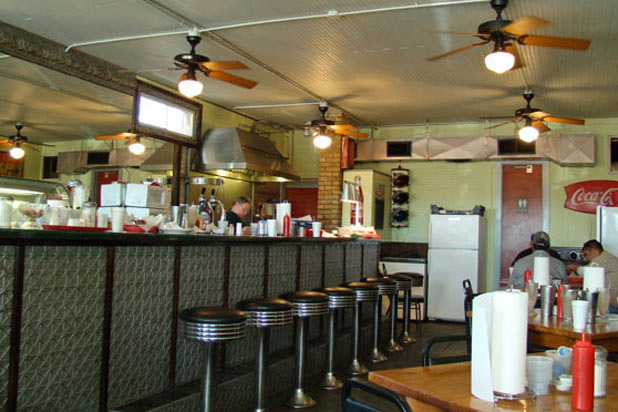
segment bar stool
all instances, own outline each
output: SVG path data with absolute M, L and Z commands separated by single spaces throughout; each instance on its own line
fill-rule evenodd
M 396 325 L 398 305 L 398 295 L 400 291 L 410 290 L 411 286 L 411 282 L 407 276 L 389 275 L 384 277 L 396 281 L 396 292 L 390 297 L 390 332 L 389 341 L 385 349 L 390 352 L 399 352 L 405 350 L 397 341 L 395 337 L 396 333 Z
M 336 336 L 335 326 L 336 314 L 337 309 L 352 308 L 356 306 L 356 293 L 352 289 L 341 287 L 330 287 L 319 290 L 324 293 L 329 297 L 329 320 L 328 343 L 328 362 L 326 375 L 322 382 L 321 387 L 328 390 L 334 390 L 342 387 L 342 382 L 335 376 L 334 371 L 335 342 Z
M 365 278 L 363 281 L 369 283 L 376 285 L 378 288 L 378 297 L 374 304 L 373 335 L 373 348 L 369 360 L 373 363 L 380 363 L 389 359 L 379 350 L 379 332 L 381 321 L 382 298 L 384 295 L 388 296 L 392 296 L 397 293 L 396 290 L 396 280 L 387 279 L 382 277 Z
M 258 352 L 256 362 L 257 369 L 256 386 L 256 391 L 257 405 L 254 412 L 262 412 L 266 410 L 267 387 L 267 380 L 270 328 L 272 327 L 288 325 L 292 323 L 292 309 L 293 305 L 289 302 L 282 299 L 262 298 L 244 300 L 236 304 L 236 308 L 245 312 L 248 315 L 247 326 L 258 328 L 259 338 Z
M 180 321 L 180 330 L 184 335 L 185 338 L 199 341 L 205 343 L 205 366 L 203 380 L 202 412 L 208 412 L 215 409 L 212 406 L 213 396 L 212 389 L 214 385 L 213 379 L 215 342 L 241 339 L 245 335 L 247 316 L 244 312 L 235 309 L 219 307 L 194 307 L 181 310 L 179 317 Z
M 306 340 L 307 318 L 313 316 L 318 316 L 325 315 L 328 311 L 328 304 L 329 300 L 328 295 L 319 292 L 307 291 L 298 291 L 284 294 L 279 297 L 289 301 L 293 304 L 292 314 L 297 318 L 296 351 L 296 367 L 297 371 L 296 382 L 296 386 L 292 395 L 286 402 L 286 406 L 294 408 L 307 408 L 316 405 L 316 401 L 306 392 L 303 386 L 305 364 L 306 360 Z
M 409 273 L 402 272 L 394 273 L 394 276 L 405 277 L 406 280 L 405 285 L 405 289 L 398 289 L 404 291 L 403 326 L 401 334 L 398 339 L 400 343 L 404 344 L 408 344 L 415 343 L 416 339 L 411 336 L 409 332 L 410 316 L 410 301 L 412 282 L 412 278 Z
M 359 355 L 359 348 L 360 330 L 361 316 L 362 302 L 374 302 L 377 300 L 378 292 L 377 286 L 366 282 L 350 282 L 343 285 L 355 291 L 356 299 L 353 344 L 353 349 L 352 354 L 353 358 L 349 367 L 347 368 L 349 373 L 354 376 L 360 375 L 368 373 L 368 369 L 360 362 Z

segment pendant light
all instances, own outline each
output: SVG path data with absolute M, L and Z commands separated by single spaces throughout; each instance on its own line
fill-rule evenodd
M 519 130 L 518 134 L 519 138 L 525 142 L 530 143 L 536 140 L 539 136 L 539 132 L 536 128 L 532 127 L 531 122 L 528 117 L 525 121 L 525 126 Z
M 488 69 L 496 73 L 501 74 L 509 70 L 514 66 L 515 62 L 515 58 L 513 54 L 506 52 L 502 38 L 498 38 L 495 43 L 494 51 L 485 57 L 485 64 Z
M 19 143 L 15 143 L 17 144 L 12 148 L 9 150 L 9 154 L 12 158 L 16 159 L 20 159 L 24 157 L 25 151 L 21 148 Z
M 139 155 L 143 154 L 145 150 L 145 146 L 140 141 L 139 137 L 134 138 L 136 139 L 132 139 L 129 144 L 128 148 L 131 153 L 135 155 Z
M 182 74 L 178 83 L 178 89 L 181 94 L 189 98 L 192 98 L 202 93 L 203 89 L 203 84 L 196 79 L 195 70 L 194 66 L 189 66 L 187 73 Z
M 320 149 L 325 149 L 331 146 L 332 140 L 328 135 L 326 131 L 326 127 L 320 126 L 318 134 L 313 138 L 313 145 Z

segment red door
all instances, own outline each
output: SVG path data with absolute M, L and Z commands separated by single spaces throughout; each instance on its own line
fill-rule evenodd
M 508 270 L 516 255 L 521 251 L 529 247 L 531 235 L 536 232 L 542 230 L 542 212 L 543 208 L 542 201 L 542 165 L 520 165 L 503 165 L 502 170 L 502 243 L 500 281 L 506 281 L 509 276 Z
M 307 215 L 311 215 L 314 219 L 317 218 L 317 210 L 318 188 L 286 188 L 285 195 L 286 200 L 292 204 L 291 209 L 292 217 L 295 218 L 301 217 Z
M 119 170 L 114 170 L 112 171 L 97 171 L 96 178 L 97 186 L 96 188 L 97 206 L 101 206 L 101 185 L 108 184 L 119 180 Z

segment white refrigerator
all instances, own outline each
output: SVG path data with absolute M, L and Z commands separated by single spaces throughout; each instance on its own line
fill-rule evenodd
M 602 245 L 605 250 L 614 255 L 618 255 L 618 207 L 598 206 L 596 215 L 597 221 L 597 239 Z
M 464 292 L 462 284 L 463 280 L 470 279 L 474 292 L 479 292 L 480 279 L 484 279 L 482 275 L 484 268 L 483 259 L 484 217 L 477 215 L 452 215 L 430 214 L 428 265 L 427 273 L 428 285 L 428 318 L 455 321 L 464 321 Z

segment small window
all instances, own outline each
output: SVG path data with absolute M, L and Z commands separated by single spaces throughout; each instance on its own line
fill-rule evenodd
M 87 155 L 87 162 L 86 160 L 87 165 L 105 165 L 109 163 L 109 159 L 110 153 L 108 152 L 88 152 Z
M 498 155 L 519 155 L 536 154 L 536 142 L 527 143 L 518 138 L 510 138 L 508 139 L 502 139 L 498 140 Z
M 153 126 L 190 137 L 193 135 L 194 121 L 194 113 L 189 110 L 160 100 L 145 94 L 140 96 L 138 121 L 143 124 Z
M 57 171 L 57 166 L 58 156 L 44 156 L 43 161 L 43 179 L 50 178 L 58 178 L 59 174 Z
M 387 152 L 386 157 L 411 157 L 412 153 L 411 151 L 412 143 L 411 141 L 387 141 Z

